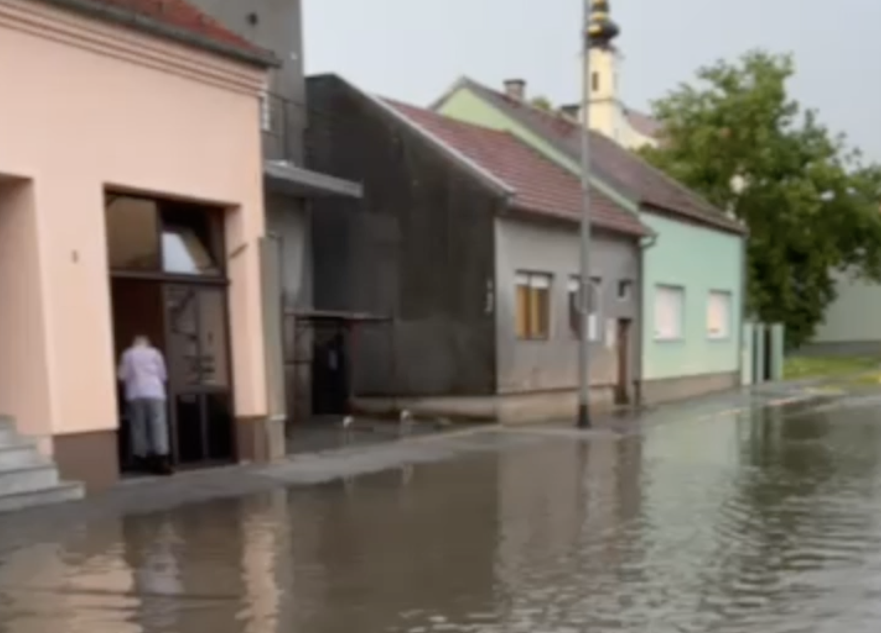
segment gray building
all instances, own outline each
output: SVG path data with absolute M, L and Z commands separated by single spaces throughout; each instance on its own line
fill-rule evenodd
M 370 411 L 406 409 L 436 415 L 515 420 L 570 414 L 575 410 L 577 368 L 580 187 L 578 179 L 509 134 L 459 122 L 426 110 L 369 95 L 338 77 L 329 75 L 307 79 L 310 105 L 329 115 L 313 122 L 306 134 L 310 164 L 338 178 L 364 181 L 364 198 L 357 213 L 345 199 L 322 198 L 314 203 L 313 238 L 316 265 L 315 304 L 324 310 L 385 315 L 389 321 L 360 330 L 350 355 L 356 407 Z M 639 297 L 641 242 L 648 232 L 636 217 L 599 192 L 594 199 L 592 262 L 594 276 L 591 323 L 592 381 L 597 403 L 630 399 L 639 380 L 641 313 Z
M 312 121 L 322 116 L 321 110 L 309 109 L 305 91 L 301 2 L 296 0 L 189 0 L 228 28 L 276 56 L 280 65 L 271 72 L 265 94 L 260 120 L 254 122 L 263 129 L 264 171 L 267 239 L 263 245 L 265 279 L 264 300 L 267 304 L 268 372 L 270 399 L 275 424 L 267 436 L 256 433 L 254 441 L 277 447 L 284 446 L 277 433 L 282 422 L 293 417 L 308 417 L 311 394 L 310 336 L 296 337 L 297 325 L 296 314 L 303 323 L 310 319 L 313 305 L 312 277 L 311 214 L 315 200 L 331 198 L 359 199 L 363 190 L 356 179 L 342 179 L 308 168 L 305 162 L 304 133 Z

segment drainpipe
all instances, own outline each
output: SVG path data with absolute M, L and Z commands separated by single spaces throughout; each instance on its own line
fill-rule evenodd
M 639 361 L 638 365 L 639 369 L 638 376 L 634 381 L 634 405 L 641 408 L 643 398 L 642 394 L 643 372 L 644 331 L 645 312 L 644 307 L 644 295 L 643 291 L 645 276 L 645 251 L 653 247 L 657 241 L 657 234 L 652 234 L 639 243 L 639 248 L 640 252 L 639 259 L 639 273 L 638 314 L 639 318 L 638 339 Z
M 738 350 L 738 362 L 739 376 L 738 381 L 743 388 L 744 362 L 745 327 L 748 317 L 747 299 L 748 287 L 748 242 L 747 235 L 743 235 L 741 239 L 741 251 L 742 255 L 741 266 L 741 317 L 738 340 L 739 345 Z M 749 382 L 754 382 L 752 375 L 752 369 L 750 369 L 751 381 Z M 749 362 L 753 361 L 752 354 L 750 354 Z
M 281 235 L 275 232 L 266 232 L 266 238 L 277 243 L 277 272 L 279 300 L 279 342 L 282 347 L 282 368 L 275 367 L 274 371 L 281 371 L 278 382 L 281 389 L 281 394 L 284 399 L 284 413 L 275 412 L 271 418 L 272 422 L 285 421 L 293 412 L 287 412 L 287 387 L 284 368 L 285 362 L 285 347 L 284 343 L 285 321 L 285 274 L 284 241 Z M 293 384 L 296 385 L 296 379 Z

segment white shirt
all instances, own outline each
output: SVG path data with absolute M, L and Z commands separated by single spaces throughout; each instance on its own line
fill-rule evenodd
M 165 363 L 161 353 L 156 349 L 148 345 L 137 345 L 131 347 L 124 352 L 121 359 L 118 375 L 119 379 L 125 383 L 126 400 L 145 399 L 166 400 L 165 382 L 167 378 Z

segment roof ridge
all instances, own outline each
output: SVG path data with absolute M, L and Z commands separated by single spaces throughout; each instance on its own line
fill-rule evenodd
M 636 153 L 622 146 L 613 140 L 591 129 L 590 133 L 600 136 L 604 140 L 613 144 L 622 151 L 625 152 L 642 166 L 652 171 L 681 192 L 708 207 L 706 211 L 711 211 L 721 219 L 731 222 L 737 226 L 741 226 L 739 222 L 730 219 L 724 211 L 713 204 L 702 195 L 683 184 Z M 580 130 L 582 125 L 571 120 L 561 113 L 549 112 L 535 106 L 527 101 L 518 101 L 517 105 L 522 106 L 532 112 L 565 124 L 574 130 Z M 464 83 L 491 93 L 496 97 L 506 100 L 510 99 L 506 95 L 467 76 L 463 76 Z M 677 209 L 669 209 L 673 212 Z
M 509 130 L 502 130 L 464 121 L 444 115 L 432 109 L 413 105 L 391 98 L 376 96 L 384 108 L 396 111 L 398 117 L 406 119 L 411 126 L 469 164 L 472 170 L 480 170 L 499 182 L 506 183 L 510 206 L 522 210 L 577 221 L 581 213 L 581 188 L 577 176 L 557 162 L 547 157 Z M 590 214 L 598 227 L 631 235 L 642 235 L 649 232 L 636 215 L 603 194 Z

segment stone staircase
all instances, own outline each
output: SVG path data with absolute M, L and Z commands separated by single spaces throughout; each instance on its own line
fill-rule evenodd
M 11 417 L 0 415 L 0 512 L 13 511 L 35 506 L 70 501 L 82 498 L 84 493 L 83 486 L 77 483 L 61 482 L 56 466 L 39 453 L 35 443 L 20 436 Z

